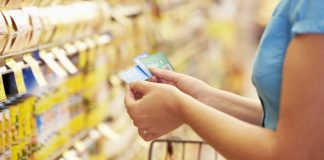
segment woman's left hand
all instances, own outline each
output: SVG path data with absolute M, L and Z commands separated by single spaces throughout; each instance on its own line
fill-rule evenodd
M 136 127 L 138 127 L 140 136 L 146 141 L 149 141 L 157 138 L 177 128 L 183 124 L 183 121 L 181 117 L 181 105 L 183 101 L 187 96 L 179 90 L 171 85 L 161 84 L 143 81 L 139 81 L 130 85 L 130 87 L 127 87 L 125 101 L 126 108 L 128 113 L 132 119 Z

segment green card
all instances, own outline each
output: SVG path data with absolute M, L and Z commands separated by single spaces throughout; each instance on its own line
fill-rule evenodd
M 148 56 L 140 59 L 143 64 L 144 64 L 146 68 L 154 67 L 159 69 L 173 71 L 174 69 L 170 62 L 166 56 L 166 55 L 160 52 L 153 55 Z

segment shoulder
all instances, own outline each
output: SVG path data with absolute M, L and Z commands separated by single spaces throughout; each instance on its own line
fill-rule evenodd
M 306 19 L 313 19 L 324 18 L 324 11 L 323 13 L 324 7 L 324 1 L 322 0 L 287 0 L 290 1 L 289 7 L 290 5 L 290 15 L 292 19 L 296 21 Z

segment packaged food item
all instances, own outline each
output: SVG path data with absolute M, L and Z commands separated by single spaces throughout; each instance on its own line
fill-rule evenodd
M 2 14 L 5 20 L 7 28 L 6 32 L 7 38 L 7 42 L 3 50 L 3 51 L 2 55 L 7 54 L 9 52 L 11 52 L 11 48 L 12 44 L 15 40 L 16 37 L 15 36 L 14 31 L 15 33 L 12 20 L 10 16 L 10 11 L 6 10 L 7 11 L 2 11 Z
M 4 7 L 7 0 L 0 0 L 0 7 L 3 8 Z
M 23 103 L 24 107 L 25 115 L 24 119 L 25 119 L 24 131 L 25 135 L 25 140 L 26 144 L 23 149 L 25 150 L 23 150 L 29 159 L 32 155 L 33 151 L 32 147 L 33 143 L 32 135 L 33 137 L 32 130 L 33 125 L 34 125 L 36 124 L 33 124 L 37 122 L 33 121 L 34 114 L 34 110 L 33 107 L 35 103 L 35 97 L 30 96 L 26 98 Z
M 7 9 L 11 9 L 18 8 L 20 7 L 23 1 L 24 0 L 7 0 L 5 4 L 5 8 Z
M 8 34 L 8 30 L 6 22 L 4 17 L 2 13 L 0 15 L 0 55 L 2 54 L 7 44 L 9 36 Z
M 112 19 L 111 17 L 112 11 L 111 7 L 109 5 L 106 1 L 99 1 L 98 0 L 97 5 L 99 9 L 99 13 L 101 18 L 99 19 L 101 19 L 100 32 L 103 33 L 105 32 L 111 23 Z
M 42 25 L 43 26 L 41 35 L 40 42 L 41 44 L 45 44 L 51 41 L 54 31 L 55 28 L 54 27 L 52 22 L 51 21 L 49 8 L 39 8 L 38 12 L 39 12 L 40 17 Z
M 51 4 L 51 0 L 41 0 L 39 4 L 41 7 L 48 6 Z
M 3 118 L 4 126 L 4 154 L 5 160 L 10 160 L 11 154 L 11 137 L 10 139 L 11 135 L 10 116 L 10 111 L 6 105 L 5 108 L 1 111 L 3 111 L 4 120 Z
M 25 7 L 21 9 L 23 10 L 22 11 L 29 16 L 31 28 L 32 30 L 29 38 L 28 45 L 29 47 L 33 47 L 37 45 L 39 45 L 38 44 L 40 40 L 41 35 L 43 26 L 42 25 L 41 19 L 38 10 L 38 8 L 34 7 Z
M 28 141 L 26 131 L 27 116 L 28 112 L 27 111 L 27 107 L 25 103 L 26 99 L 26 97 L 22 97 L 18 100 L 17 105 L 18 109 L 19 125 L 19 144 L 18 143 L 19 147 L 20 159 L 28 159 L 27 148 L 28 150 Z
M 27 6 L 38 6 L 41 0 L 23 0 L 23 2 L 22 6 L 26 7 Z
M 19 142 L 20 144 L 19 137 L 19 119 L 20 121 L 19 112 L 19 106 L 15 104 L 11 104 L 7 106 L 10 112 L 10 132 L 11 155 L 11 159 L 14 160 L 18 160 L 21 153 L 20 154 Z
M 4 145 L 5 141 L 4 137 L 5 139 L 4 134 L 4 114 L 3 110 L 5 109 L 3 104 L 0 104 L 0 159 L 4 159 L 4 152 L 5 148 Z
M 53 6 L 47 9 L 49 16 L 49 17 L 51 24 L 55 29 L 54 31 L 53 29 L 53 33 L 51 41 L 58 41 L 65 38 L 68 38 L 68 34 L 67 36 L 65 30 L 65 25 L 66 17 L 67 17 L 65 13 L 69 12 L 68 11 L 66 6 Z
M 8 28 L 10 40 L 11 43 L 8 43 L 7 45 L 8 51 L 12 52 L 15 51 L 21 50 L 27 47 L 29 41 L 28 40 L 31 33 L 31 26 L 29 23 L 29 18 L 22 10 L 16 9 L 15 10 L 11 10 L 5 11 L 3 13 L 7 23 Z

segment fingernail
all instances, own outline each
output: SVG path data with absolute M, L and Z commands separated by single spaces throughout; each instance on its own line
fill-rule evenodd
M 153 72 L 158 70 L 154 67 L 150 67 L 150 71 L 152 71 Z

